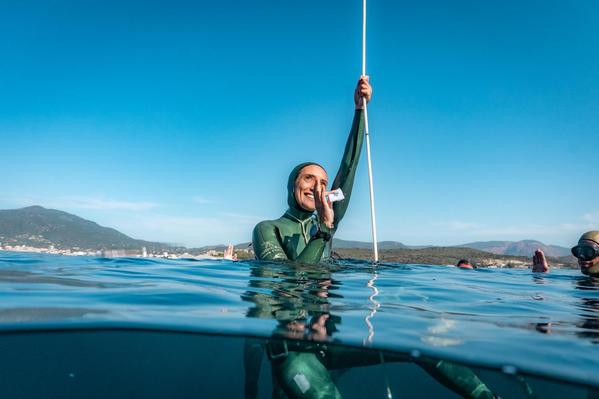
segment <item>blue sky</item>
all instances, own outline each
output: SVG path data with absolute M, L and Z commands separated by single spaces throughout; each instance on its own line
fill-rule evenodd
M 217 2 L 137 1 L 45 1 L 2 2 L 0 9 L 0 209 L 36 204 L 68 211 L 139 238 L 195 245 L 250 241 L 252 227 L 260 220 L 276 218 L 285 211 L 285 178 L 293 165 L 306 160 L 320 161 L 334 176 L 353 115 L 352 91 L 361 69 L 361 1 L 221 1 Z M 571 245 L 583 230 L 599 229 L 599 187 L 596 183 L 599 119 L 599 3 L 587 1 L 420 1 L 370 0 L 368 12 L 368 68 L 375 94 L 369 109 L 379 238 L 413 244 L 449 245 L 482 240 L 535 238 L 550 244 Z M 370 240 L 368 186 L 364 151 L 351 205 L 336 237 L 361 240 Z

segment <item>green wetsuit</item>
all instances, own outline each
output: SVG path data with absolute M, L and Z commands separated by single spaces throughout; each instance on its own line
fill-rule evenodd
M 295 181 L 301 169 L 309 165 L 319 165 L 311 162 L 298 165 L 294 168 L 289 177 L 287 187 L 289 208 L 282 217 L 276 220 L 260 222 L 253 230 L 253 245 L 257 260 L 293 260 L 308 263 L 317 263 L 329 256 L 331 242 L 326 242 L 321 238 L 311 238 L 317 227 L 318 222 L 313 216 L 313 212 L 307 211 L 300 207 L 295 199 L 294 191 Z M 356 110 L 340 167 L 333 182 L 332 189 L 341 188 L 345 196 L 345 200 L 333 203 L 334 219 L 334 228 L 330 231 L 324 224 L 320 223 L 320 229 L 332 235 L 346 212 L 351 194 L 364 136 L 364 119 L 362 110 Z
M 341 188 L 346 200 L 333 203 L 334 217 L 334 227 L 331 231 L 323 224 L 318 225 L 317 219 L 313 217 L 313 212 L 306 211 L 297 204 L 294 193 L 295 182 L 301 169 L 309 165 L 319 165 L 312 162 L 304 163 L 297 166 L 290 173 L 287 186 L 289 207 L 283 216 L 276 220 L 260 222 L 253 230 L 253 244 L 256 258 L 260 260 L 289 260 L 312 264 L 316 264 L 329 255 L 331 242 L 326 242 L 321 238 L 311 238 L 317 227 L 333 236 L 348 207 L 364 136 L 363 110 L 356 110 L 340 167 L 331 189 Z M 377 364 L 381 361 L 379 355 L 365 356 L 362 352 L 344 348 L 323 350 L 320 344 L 304 350 L 297 348 L 286 350 L 284 355 L 271 360 L 273 371 L 276 381 L 289 398 L 339 399 L 340 394 L 329 372 L 331 369 L 363 366 Z M 487 388 L 470 369 L 441 361 L 429 363 L 422 362 L 421 366 L 434 377 L 463 396 L 469 398 L 483 398 L 492 397 L 492 393 Z M 302 313 L 307 311 L 306 306 L 296 304 L 290 309 L 277 301 L 271 302 L 267 296 L 255 295 L 248 295 L 246 299 L 257 304 L 268 305 L 265 309 L 252 309 L 253 317 L 273 317 L 285 322 L 294 321 L 293 313 L 297 312 Z M 258 345 L 247 341 L 245 350 L 246 386 L 246 398 L 255 398 L 257 394 L 257 383 L 262 351 Z M 326 353 L 328 361 L 318 356 L 318 352 Z M 301 298 L 301 293 L 295 292 L 290 298 Z M 329 302 L 325 301 L 317 307 L 325 306 Z M 267 346 L 271 348 L 275 345 L 272 341 Z M 278 288 L 272 292 L 285 291 Z

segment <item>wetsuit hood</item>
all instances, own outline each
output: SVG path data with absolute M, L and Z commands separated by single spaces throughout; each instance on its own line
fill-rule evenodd
M 585 240 L 592 241 L 599 245 L 599 231 L 590 231 L 585 233 L 580 237 L 579 242 Z
M 294 167 L 289 176 L 287 186 L 288 196 L 287 201 L 289 208 L 288 212 L 290 211 L 294 217 L 301 219 L 305 219 L 313 214 L 313 212 L 303 209 L 297 202 L 295 198 L 294 190 L 295 186 L 295 182 L 300 172 L 303 168 L 307 166 L 314 165 L 318 166 L 325 170 L 321 165 L 315 162 L 304 162 Z

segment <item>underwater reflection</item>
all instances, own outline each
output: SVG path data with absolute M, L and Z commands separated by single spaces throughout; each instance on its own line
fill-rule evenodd
M 402 354 L 385 354 L 379 351 L 331 345 L 336 324 L 341 323 L 341 316 L 331 314 L 330 298 L 342 298 L 334 292 L 343 284 L 333 278 L 332 273 L 340 270 L 334 265 L 309 265 L 294 263 L 259 263 L 252 264 L 247 290 L 242 296 L 243 300 L 252 304 L 246 313 L 246 317 L 273 319 L 279 321 L 270 340 L 246 339 L 244 351 L 245 383 L 246 398 L 257 398 L 260 365 L 265 352 L 271 365 L 272 375 L 272 398 L 342 398 L 336 382 L 339 376 L 351 368 L 402 362 L 413 362 L 435 380 L 462 397 L 471 398 L 494 398 L 494 394 L 472 369 L 449 361 Z M 389 388 L 386 396 L 391 397 Z
M 571 329 L 557 329 L 556 326 L 570 326 L 574 327 L 574 334 L 579 337 L 586 339 L 595 344 L 599 344 L 599 279 L 593 277 L 579 276 L 574 281 L 574 289 L 584 291 L 582 296 L 578 298 L 579 302 L 575 305 L 578 310 L 578 321 L 571 322 L 565 321 L 536 323 L 535 328 L 538 332 L 545 334 L 562 333 L 571 334 Z M 542 277 L 534 276 L 535 283 L 544 284 L 548 282 Z
M 295 263 L 278 263 L 258 262 L 252 264 L 248 286 L 248 290 L 241 296 L 242 300 L 254 304 L 247 310 L 246 317 L 278 320 L 278 326 L 272 334 L 288 338 L 321 341 L 328 341 L 336 330 L 335 325 L 340 322 L 341 318 L 330 313 L 331 307 L 330 298 L 343 298 L 335 292 L 342 283 L 332 278 L 332 272 L 338 270 L 337 266 L 331 264 L 330 267 Z
M 589 339 L 595 344 L 599 343 L 599 279 L 592 277 L 580 277 L 576 282 L 575 288 L 584 291 L 584 296 L 579 300 L 581 301 L 577 308 L 582 312 L 579 315 L 581 320 L 577 325 L 579 328 L 577 335 L 583 338 Z

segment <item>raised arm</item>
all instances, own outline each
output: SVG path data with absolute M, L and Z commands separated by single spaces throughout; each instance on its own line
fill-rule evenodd
M 542 273 L 549 272 L 550 269 L 548 263 L 544 254 L 542 250 L 538 249 L 534 253 L 533 258 L 532 272 L 540 272 Z
M 339 169 L 332 185 L 332 189 L 341 188 L 345 196 L 345 200 L 333 203 L 333 208 L 335 216 L 334 225 L 336 227 L 343 217 L 349 204 L 355 176 L 360 157 L 361 149 L 364 138 L 363 97 L 368 103 L 372 96 L 372 89 L 370 85 L 368 76 L 362 76 L 358 82 L 354 95 L 354 99 L 356 108 L 350 133 L 346 143 L 345 149 Z

